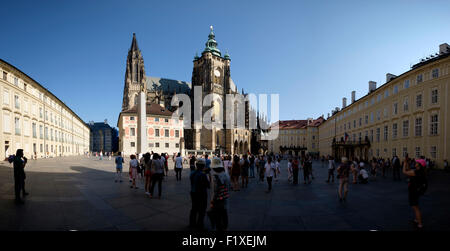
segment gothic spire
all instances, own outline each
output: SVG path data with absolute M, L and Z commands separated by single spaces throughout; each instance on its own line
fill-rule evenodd
M 132 43 L 130 49 L 132 51 L 137 51 L 139 50 L 136 38 L 136 34 L 134 33 L 133 32 L 133 36 Z

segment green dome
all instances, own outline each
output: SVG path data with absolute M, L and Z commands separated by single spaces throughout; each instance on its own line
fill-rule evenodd
M 211 26 L 210 29 L 211 29 L 209 35 L 208 34 L 208 39 L 205 45 L 206 45 L 204 52 L 211 52 L 212 54 L 220 57 L 221 56 L 221 52 L 220 51 L 217 47 L 218 44 L 216 40 L 215 39 L 215 35 L 213 31 L 213 26 Z
M 230 56 L 227 51 L 224 56 L 224 59 L 228 60 L 232 60 L 230 58 Z

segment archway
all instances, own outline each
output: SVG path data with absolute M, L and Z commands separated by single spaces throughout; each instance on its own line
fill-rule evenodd
M 234 143 L 233 154 L 237 154 L 238 150 L 238 143 L 236 139 Z
M 239 149 L 238 153 L 241 154 L 243 153 L 243 143 L 241 140 L 239 144 Z

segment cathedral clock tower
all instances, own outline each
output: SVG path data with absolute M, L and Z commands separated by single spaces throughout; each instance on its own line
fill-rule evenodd
M 123 96 L 123 100 L 122 111 L 128 110 L 132 108 L 138 104 L 138 99 L 139 93 L 142 89 L 145 91 L 147 90 L 146 85 L 146 77 L 145 73 L 144 62 L 142 54 L 138 46 L 135 33 L 133 33 L 133 37 L 131 46 L 128 52 L 126 67 L 125 79 L 125 83 Z
M 216 42 L 213 28 L 211 25 L 206 46 L 201 56 L 202 57 L 195 56 L 194 61 L 194 66 L 192 76 L 191 104 L 193 104 L 196 87 L 201 87 L 203 100 L 205 96 L 212 93 L 217 94 L 221 97 L 223 106 L 225 105 L 225 95 L 229 93 L 233 93 L 233 91 L 230 87 L 230 58 L 228 54 L 222 57 L 221 51 L 217 48 L 218 43 Z M 191 140 L 185 143 L 188 149 L 211 149 L 209 150 L 225 149 L 226 145 L 226 140 L 225 131 L 220 128 L 213 128 L 209 130 L 204 127 L 196 129 L 193 123 L 192 128 L 195 130 L 190 130 L 186 136 L 189 134 Z M 213 103 L 212 107 L 202 107 L 202 118 L 204 113 L 212 108 L 213 112 L 212 116 L 213 120 L 219 116 L 219 113 L 222 113 L 223 127 L 225 130 L 225 115 L 223 110 L 218 103 Z M 195 107 L 192 105 L 192 116 L 193 116 Z M 194 116 L 191 120 L 194 121 Z

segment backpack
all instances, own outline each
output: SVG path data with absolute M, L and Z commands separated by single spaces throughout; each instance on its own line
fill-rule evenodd
M 215 175 L 215 181 L 219 189 L 218 190 L 217 194 L 216 201 L 222 201 L 228 198 L 229 196 L 228 189 L 221 181 L 218 176 L 219 175 Z
M 420 179 L 420 182 L 417 182 L 417 190 L 418 194 L 422 196 L 423 195 L 424 195 L 427 190 L 428 186 L 428 184 L 427 180 L 425 176 L 425 173 L 422 179 Z

